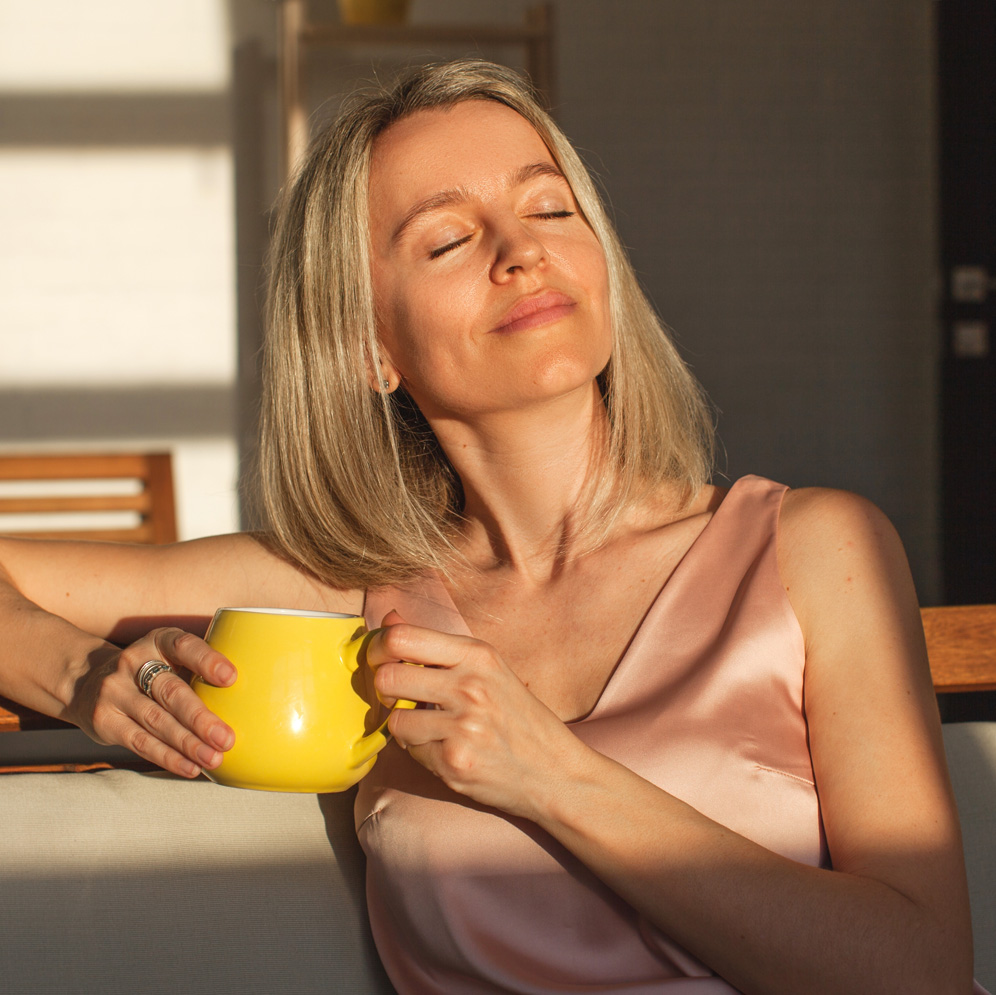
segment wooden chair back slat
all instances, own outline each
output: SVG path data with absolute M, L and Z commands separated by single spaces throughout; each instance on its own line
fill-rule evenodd
M 81 479 L 110 479 L 133 478 L 144 479 L 149 475 L 151 464 L 161 462 L 164 455 L 171 463 L 170 453 L 117 453 L 95 454 L 86 453 L 54 454 L 26 454 L 10 453 L 0 456 L 0 480 Z
M 39 483 L 39 494 L 22 493 L 0 496 L 0 514 L 31 515 L 31 524 L 12 529 L 0 524 L 0 531 L 30 538 L 76 538 L 156 544 L 177 541 L 171 454 L 167 453 L 112 453 L 108 454 L 0 454 L 0 482 Z M 44 520 L 49 514 L 134 512 L 135 525 L 96 524 L 92 527 L 67 525 L 64 529 Z M 137 494 L 105 493 L 90 493 L 100 481 L 135 480 L 139 488 Z M 42 481 L 80 482 L 80 493 L 46 493 Z
M 13 497 L 0 497 L 0 514 L 35 514 L 50 513 L 128 511 L 147 513 L 152 510 L 152 501 L 148 491 L 142 491 L 136 494 L 76 495 Z

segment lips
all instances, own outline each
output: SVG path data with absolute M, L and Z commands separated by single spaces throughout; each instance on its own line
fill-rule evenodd
M 572 313 L 576 306 L 574 299 L 558 291 L 546 291 L 534 296 L 522 300 L 507 312 L 492 330 L 493 332 L 508 333 L 527 329 L 558 320 Z

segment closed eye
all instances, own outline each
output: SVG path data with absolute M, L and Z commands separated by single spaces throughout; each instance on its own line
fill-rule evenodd
M 438 258 L 468 242 L 472 237 L 472 235 L 468 235 L 459 239 L 430 251 L 429 258 L 434 260 Z M 543 220 L 552 219 L 558 219 L 567 218 L 575 216 L 576 212 L 569 210 L 557 210 L 559 211 L 538 212 L 529 216 Z
M 440 247 L 432 250 L 429 254 L 430 259 L 436 259 L 450 251 L 457 248 L 470 240 L 471 235 L 467 235 L 457 240 Z

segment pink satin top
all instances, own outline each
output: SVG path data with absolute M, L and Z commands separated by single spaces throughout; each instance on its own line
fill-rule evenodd
M 724 825 L 774 851 L 812 866 L 828 864 L 803 712 L 803 636 L 778 575 L 775 537 L 784 487 L 756 476 L 738 479 L 661 590 L 591 713 L 570 726 L 579 738 Z M 355 810 L 358 836 L 366 853 L 369 913 L 376 944 L 390 978 L 400 993 L 592 993 L 729 995 L 735 990 L 641 917 L 552 838 L 532 824 L 477 805 L 457 796 L 392 742 L 359 787 Z M 410 622 L 462 634 L 470 632 L 440 580 L 432 575 L 402 588 L 369 591 L 364 612 L 373 627 L 394 607 Z

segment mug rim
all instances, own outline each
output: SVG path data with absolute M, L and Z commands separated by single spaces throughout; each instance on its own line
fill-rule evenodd
M 216 610 L 215 615 L 225 612 L 236 612 L 297 617 L 347 619 L 362 619 L 363 616 L 350 613 L 327 612 L 315 610 L 259 607 L 224 607 Z

